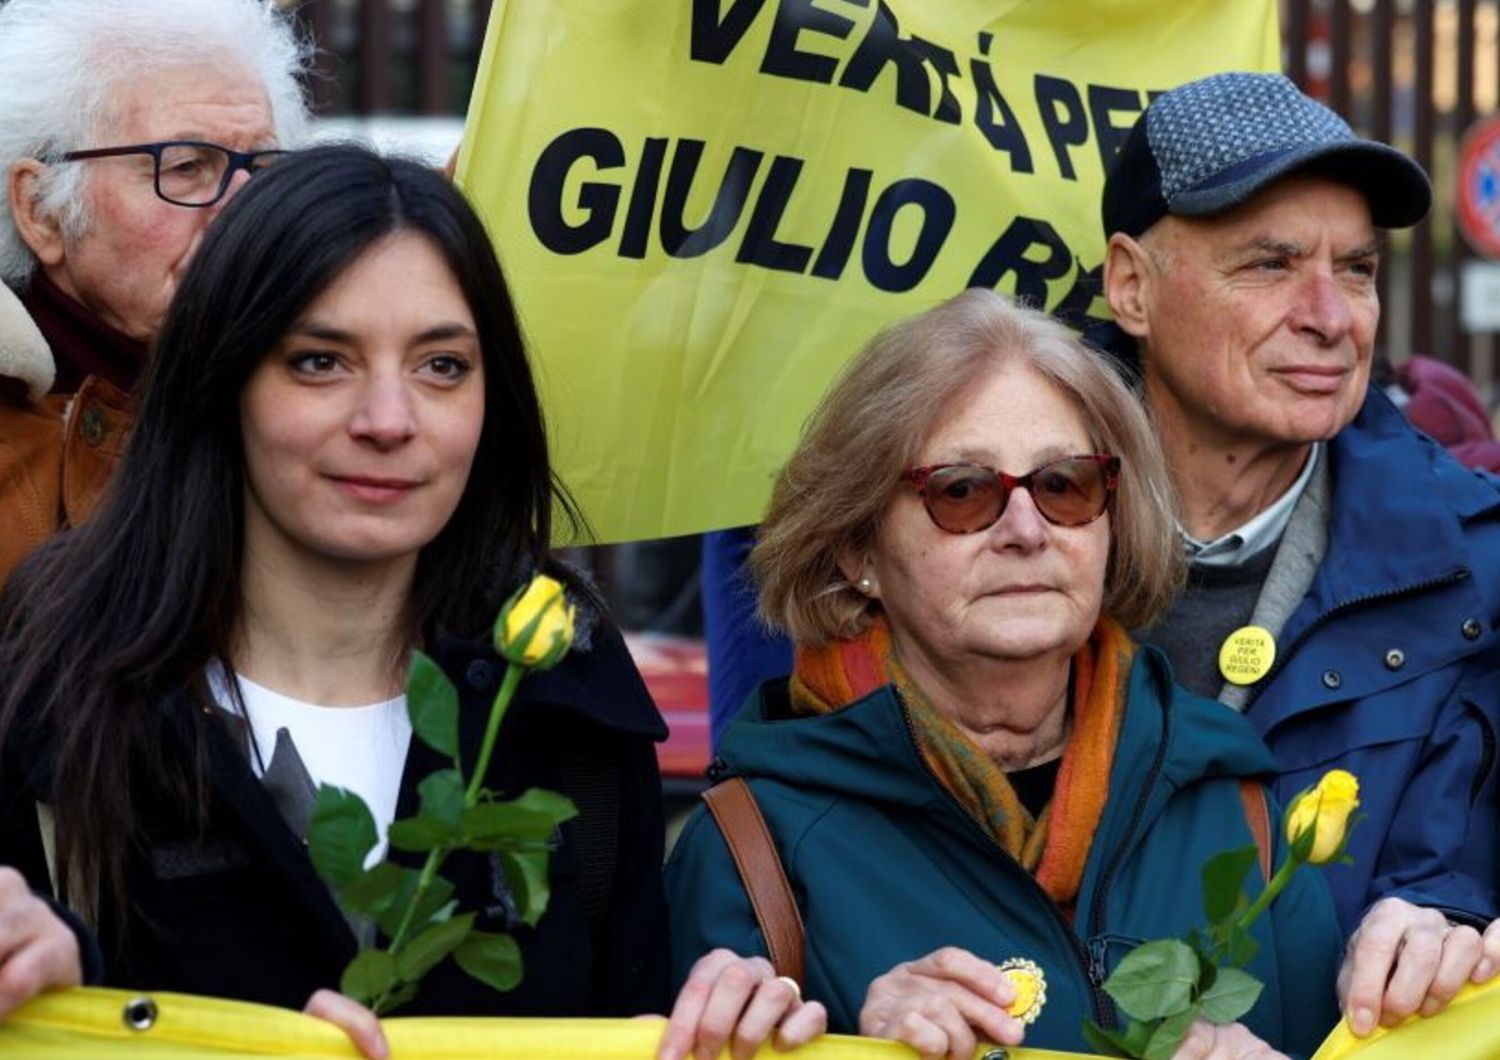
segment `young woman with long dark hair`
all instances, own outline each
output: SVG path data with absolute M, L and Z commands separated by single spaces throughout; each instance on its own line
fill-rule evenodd
M 603 620 L 593 596 L 549 559 L 553 505 L 572 511 L 549 466 L 543 420 L 506 284 L 482 226 L 451 183 L 422 167 L 353 148 L 322 148 L 276 164 L 242 192 L 213 227 L 186 274 L 160 337 L 136 429 L 109 496 L 91 522 L 50 542 L 18 571 L 0 606 L 0 857 L 94 925 L 112 984 L 226 996 L 311 1009 L 349 1027 L 368 1052 L 382 1051 L 372 1016 L 327 992 L 356 948 L 355 935 L 311 865 L 303 842 L 315 784 L 326 781 L 361 793 L 383 827 L 415 810 L 415 781 L 441 765 L 438 754 L 412 738 L 403 700 L 405 664 L 418 644 L 438 661 L 460 690 L 460 753 L 471 762 L 503 667 L 485 635 L 502 600 L 538 569 L 569 580 L 583 615 L 574 648 L 556 669 L 527 677 L 506 719 L 485 786 L 513 795 L 533 785 L 569 793 L 581 808 L 552 859 L 551 905 L 536 929 L 517 924 L 498 867 L 485 855 L 456 853 L 445 866 L 461 907 L 520 941 L 526 976 L 517 990 L 499 996 L 446 962 L 425 978 L 411 1014 L 622 1015 L 663 1010 L 668 1002 L 659 789 L 653 747 L 664 727 L 616 631 Z M 822 1007 L 803 1004 L 764 962 L 715 952 L 679 1001 L 662 1048 L 666 1057 L 736 1039 L 799 1042 L 822 1030 Z

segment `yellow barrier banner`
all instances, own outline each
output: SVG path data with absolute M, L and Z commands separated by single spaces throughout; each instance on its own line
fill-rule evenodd
M 221 1060 L 238 1057 L 273 1057 L 300 1060 L 343 1060 L 360 1056 L 343 1032 L 324 1021 L 280 1008 L 169 993 L 142 995 L 118 990 L 83 988 L 41 996 L 0 1024 L 0 1056 L 44 1060 Z M 659 1020 L 390 1018 L 382 1021 L 394 1060 L 653 1060 L 664 1023 Z M 756 1060 L 794 1056 L 799 1060 L 910 1060 L 915 1054 L 904 1046 L 884 1041 L 829 1035 L 787 1055 L 763 1046 Z M 1009 1060 L 1085 1060 L 1076 1054 L 1022 1048 L 1005 1051 Z
M 327 1023 L 286 1009 L 177 994 L 141 994 L 109 989 L 81 988 L 39 997 L 0 1024 L 0 1056 L 42 1060 L 131 1060 L 145 1056 L 167 1060 L 225 1060 L 237 1057 L 269 1057 L 318 1060 L 359 1056 L 343 1032 Z M 382 1021 L 395 1060 L 649 1060 L 654 1057 L 663 1024 L 658 1020 L 392 1018 Z M 1357 1039 L 1341 1023 L 1312 1060 L 1406 1060 L 1411 1057 L 1441 1057 L 1445 1060 L 1491 1060 L 1500 1055 L 1500 979 L 1481 987 L 1466 987 L 1446 1010 L 1429 1019 L 1414 1018 L 1393 1029 L 1379 1029 L 1367 1039 Z M 830 1034 L 788 1055 L 763 1047 L 756 1060 L 792 1055 L 798 1060 L 910 1060 L 913 1051 L 895 1043 Z M 999 1050 L 1007 1060 L 1085 1060 L 1078 1054 L 1024 1048 Z M 976 1052 L 976 1060 L 993 1054 L 984 1046 Z
M 1279 53 L 1277 0 L 636 0 L 496 0 L 474 88 L 457 174 L 496 238 L 534 355 L 558 467 L 602 541 L 666 536 L 755 521 L 807 415 L 837 370 L 881 325 L 937 304 L 966 286 L 990 286 L 1072 318 L 1105 312 L 1095 296 L 1103 249 L 1098 206 L 1105 167 L 1152 93 L 1225 69 L 1276 70 Z

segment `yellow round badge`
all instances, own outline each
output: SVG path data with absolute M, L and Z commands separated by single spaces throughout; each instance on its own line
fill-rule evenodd
M 1007 1011 L 1009 1015 L 1025 1025 L 1029 1025 L 1039 1017 L 1047 999 L 1045 978 L 1041 967 L 1033 961 L 1012 957 L 997 966 L 1002 975 L 1012 983 L 1016 992 L 1015 999 Z
M 1239 628 L 1231 633 L 1222 644 L 1219 655 L 1219 665 L 1222 676 L 1230 683 L 1243 686 L 1252 684 L 1264 677 L 1270 670 L 1275 660 L 1276 646 L 1272 634 L 1262 627 L 1250 625 Z

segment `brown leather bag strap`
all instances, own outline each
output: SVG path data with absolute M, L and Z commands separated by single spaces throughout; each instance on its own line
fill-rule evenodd
M 734 777 L 722 781 L 705 791 L 702 796 L 723 835 L 750 901 L 777 974 L 791 978 L 801 986 L 804 982 L 804 928 L 791 887 L 768 829 L 749 786 L 742 778 Z
M 1264 786 L 1258 781 L 1249 778 L 1240 780 L 1240 789 L 1246 820 L 1258 850 L 1258 861 L 1264 882 L 1270 882 L 1272 870 L 1272 846 L 1269 813 Z

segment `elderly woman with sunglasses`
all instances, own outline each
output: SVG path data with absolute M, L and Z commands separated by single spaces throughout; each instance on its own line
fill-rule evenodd
M 1255 843 L 1250 822 L 1273 760 L 1242 717 L 1174 686 L 1164 658 L 1126 635 L 1161 612 L 1179 585 L 1181 562 L 1163 459 L 1140 405 L 1110 369 L 1053 320 L 977 289 L 877 336 L 828 393 L 779 479 L 753 557 L 764 615 L 798 644 L 792 678 L 763 685 L 725 734 L 720 774 L 746 778 L 790 883 L 804 933 L 805 993 L 828 1006 L 830 1030 L 903 1040 L 926 1057 L 970 1057 L 977 1040 L 1086 1051 L 1080 1024 L 1114 1019 L 1100 983 L 1136 941 L 1187 934 L 1200 922 L 1199 867 L 1216 852 Z M 1260 1057 L 1311 1052 L 1337 1019 L 1334 990 L 1340 940 L 1323 880 L 1302 872 L 1254 930 L 1260 948 L 1249 968 L 1266 986 L 1243 1026 L 1196 1026 L 1179 1056 Z M 702 810 L 687 826 L 668 865 L 675 967 L 681 976 L 698 955 L 714 947 L 771 952 L 721 827 Z M 1045 979 L 1045 998 L 1014 1014 L 1006 962 L 1031 962 Z

